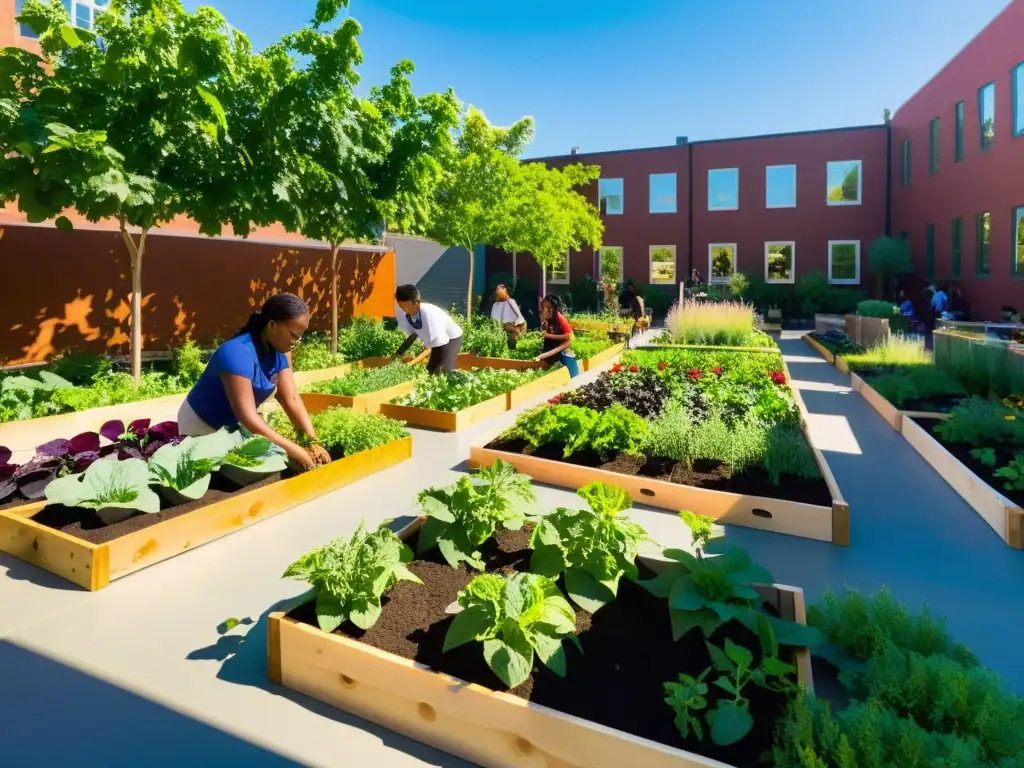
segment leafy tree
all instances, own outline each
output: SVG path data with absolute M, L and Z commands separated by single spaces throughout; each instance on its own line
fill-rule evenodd
M 601 167 L 573 164 L 562 169 L 550 168 L 541 163 L 527 163 L 519 166 L 513 177 L 508 243 L 517 250 L 531 253 L 542 269 L 542 294 L 546 289 L 546 275 L 548 267 L 568 257 L 570 250 L 580 250 L 585 244 L 598 249 L 601 245 L 604 227 L 597 209 L 578 189 L 594 182 L 600 177 Z
M 193 217 L 205 234 L 219 234 L 226 220 L 244 235 L 253 216 L 251 207 L 236 203 L 250 188 L 236 188 L 210 175 L 210 167 L 239 164 L 245 159 L 244 147 L 235 144 L 228 131 L 227 115 L 218 95 L 238 88 L 248 47 L 239 33 L 229 40 L 225 19 L 211 7 L 187 14 L 178 0 L 113 0 L 109 12 L 96 14 L 96 34 L 72 27 L 61 1 L 27 0 L 19 19 L 39 34 L 42 56 L 18 49 L 0 50 L 0 103 L 4 104 L 0 121 L 0 149 L 6 158 L 0 170 L 0 200 L 14 200 L 31 223 L 55 218 L 59 229 L 72 228 L 63 211 L 73 209 L 90 221 L 116 219 L 130 257 L 132 278 L 131 338 L 133 374 L 137 383 L 141 373 L 142 325 L 142 269 L 148 232 L 182 213 Z
M 433 220 L 427 228 L 428 236 L 444 245 L 465 247 L 469 254 L 469 271 L 466 312 L 468 320 L 472 314 L 474 274 L 474 247 L 480 242 L 504 247 L 511 243 L 513 186 L 519 171 L 518 157 L 532 138 L 534 127 L 532 118 L 524 117 L 508 128 L 492 127 L 482 112 L 470 106 L 463 117 L 454 142 L 454 152 L 437 187 Z
M 875 276 L 876 284 L 876 292 L 879 298 L 884 298 L 896 278 L 901 275 L 914 273 L 914 267 L 908 244 L 901 238 L 895 238 L 883 235 L 879 237 L 870 244 L 868 251 L 868 262 L 871 273 Z

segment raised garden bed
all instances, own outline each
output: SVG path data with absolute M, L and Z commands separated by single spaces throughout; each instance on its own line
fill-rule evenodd
M 53 479 L 44 487 L 48 500 L 10 499 L 0 510 L 0 550 L 95 592 L 117 579 L 234 532 L 412 457 L 412 441 L 397 424 L 380 422 L 349 438 L 373 446 L 349 455 L 341 444 L 330 448 L 334 462 L 301 475 L 288 470 L 286 458 L 272 458 L 273 449 L 261 457 L 267 471 L 231 466 L 222 458 L 215 459 L 184 481 L 176 453 L 161 461 L 161 451 L 189 446 L 175 438 L 153 452 L 143 444 L 138 455 L 120 448 L 108 456 L 94 461 L 81 476 L 73 474 Z M 140 470 L 140 478 L 132 487 L 131 498 L 115 494 L 109 504 L 96 502 L 121 483 L 90 479 L 97 469 L 115 471 Z M 158 481 L 159 466 L 164 466 L 175 481 Z M 74 489 L 92 483 L 91 493 Z M 204 449 L 189 454 L 206 459 Z M 76 466 L 82 456 L 69 456 Z M 376 427 L 379 437 L 369 434 Z M 350 430 L 361 428 L 349 423 Z
M 836 355 L 824 346 L 815 338 L 809 334 L 802 335 L 802 338 L 806 344 L 824 358 L 827 363 L 835 365 L 836 360 Z
M 935 434 L 935 428 L 949 418 L 949 414 L 924 415 L 906 414 L 900 427 L 903 436 L 947 484 L 951 486 L 1000 537 L 1011 548 L 1024 550 L 1024 490 L 1010 490 L 1005 487 L 1006 481 L 994 475 L 996 470 L 1012 461 L 1012 452 L 1002 448 L 993 447 L 992 461 L 987 462 L 967 444 L 950 442 Z
M 408 526 L 399 536 L 414 549 L 375 560 L 383 565 L 401 561 L 401 569 L 365 601 L 352 594 L 349 601 L 325 592 L 313 567 L 321 558 L 306 556 L 286 573 L 313 582 L 313 598 L 288 613 L 273 613 L 269 618 L 268 673 L 271 681 L 478 764 L 513 768 L 535 765 L 599 768 L 753 765 L 770 745 L 782 704 L 801 686 L 812 687 L 809 652 L 798 644 L 818 636 L 805 628 L 803 593 L 782 585 L 760 586 L 744 581 L 764 572 L 739 550 L 723 556 L 740 568 L 732 577 L 747 598 L 734 602 L 740 621 L 692 623 L 700 611 L 672 609 L 663 590 L 691 567 L 733 568 L 675 550 L 665 550 L 666 560 L 636 558 L 636 578 L 653 581 L 650 587 L 617 574 L 618 592 L 585 610 L 557 565 L 539 575 L 537 531 L 504 529 L 487 536 L 479 548 L 480 572 L 421 543 L 435 517 Z M 743 687 L 743 726 L 729 735 L 727 714 L 716 727 L 706 725 L 707 712 L 695 705 L 685 712 L 700 723 L 702 739 L 681 728 L 667 697 L 683 673 L 709 682 L 731 663 L 720 648 L 755 665 L 762 664 L 763 650 L 785 670 L 786 688 L 772 691 L 752 684 Z M 520 663 L 504 629 L 481 647 L 493 605 L 528 637 L 538 637 Z M 730 707 L 716 684 L 704 689 L 706 708 Z M 324 598 L 341 608 L 326 611 L 351 620 L 325 620 L 318 607 Z M 544 605 L 545 629 L 528 617 L 535 599 Z M 596 493 L 618 509 L 632 501 L 607 490 Z M 359 531 L 349 543 L 334 542 L 328 547 L 349 552 L 364 533 Z M 746 626 L 763 621 L 765 645 Z M 602 524 L 632 527 L 632 522 L 602 516 Z M 395 534 L 379 531 L 370 536 L 389 538 Z
M 813 446 L 803 420 L 803 408 L 798 395 L 787 387 L 788 375 L 778 351 L 773 357 L 759 353 L 644 350 L 627 354 L 624 367 L 615 367 L 596 382 L 552 399 L 547 407 L 523 414 L 513 427 L 470 449 L 470 464 L 486 468 L 499 459 L 547 484 L 577 489 L 595 481 L 618 484 L 645 503 L 665 510 L 696 509 L 720 521 L 845 545 L 849 544 L 849 510 L 820 451 Z
M 903 421 L 906 417 L 937 418 L 946 414 L 964 399 L 965 395 L 937 395 L 932 397 L 911 399 L 904 402 L 902 408 L 891 403 L 869 384 L 870 379 L 866 380 L 855 373 L 851 373 L 851 388 L 862 396 L 894 430 L 901 431 Z
M 360 366 L 339 377 L 316 382 L 304 387 L 300 396 L 311 414 L 329 407 L 344 407 L 367 413 L 377 413 L 382 404 L 412 392 L 418 380 L 427 375 L 422 365 L 406 365 L 401 363 L 373 366 Z

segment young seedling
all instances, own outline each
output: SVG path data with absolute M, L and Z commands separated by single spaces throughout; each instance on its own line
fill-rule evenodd
M 675 713 L 674 724 L 684 739 L 689 738 L 691 733 L 702 742 L 704 738 L 704 729 L 698 714 L 703 712 L 707 705 L 708 686 L 704 681 L 712 669 L 706 668 L 696 679 L 681 672 L 678 676 L 678 682 L 664 682 L 665 702 Z

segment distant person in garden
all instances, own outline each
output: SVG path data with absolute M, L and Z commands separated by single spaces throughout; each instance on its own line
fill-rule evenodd
M 431 376 L 455 370 L 457 358 L 461 349 L 463 330 L 445 310 L 433 304 L 422 302 L 418 288 L 413 284 L 397 286 L 395 297 L 400 310 L 396 315 L 397 325 L 408 336 L 392 358 L 400 359 L 418 338 L 430 353 L 426 369 Z
M 694 268 L 691 270 L 690 281 L 691 287 L 696 288 L 702 284 L 701 280 L 701 276 L 700 272 L 698 268 Z
M 620 313 L 633 318 L 633 326 L 631 330 L 631 336 L 636 335 L 639 331 L 646 314 L 643 298 L 639 293 L 637 287 L 631 279 L 627 284 L 625 289 L 620 297 Z
M 516 301 L 511 297 L 507 288 L 504 284 L 500 284 L 496 287 L 494 295 L 495 299 L 491 309 L 491 317 L 501 324 L 507 335 L 509 350 L 515 350 L 518 339 L 526 329 L 526 321 Z
M 265 437 L 284 450 L 292 461 L 305 470 L 331 461 L 325 448 L 316 444 L 317 437 L 308 413 L 298 394 L 291 367 L 291 351 L 309 327 L 309 310 L 301 298 L 291 293 L 279 293 L 267 300 L 258 313 L 253 314 L 233 338 L 219 346 L 180 408 L 178 415 L 179 430 L 185 435 L 200 436 L 210 434 L 222 428 L 236 429 L 243 427 L 253 434 Z M 257 408 L 275 393 L 278 402 L 298 432 L 306 435 L 314 443 L 308 450 L 278 434 L 259 415 Z
M 898 294 L 899 310 L 902 316 L 909 318 L 913 318 L 915 315 L 913 303 L 906 295 L 904 290 L 901 289 Z
M 541 330 L 543 334 L 543 341 L 542 352 L 535 360 L 551 365 L 557 362 L 562 363 L 569 372 L 571 379 L 579 375 L 579 365 L 571 346 L 573 335 L 571 326 L 564 316 L 560 297 L 552 294 L 543 299 L 541 306 Z
M 967 320 L 970 316 L 970 305 L 965 295 L 959 285 L 953 284 L 950 288 L 947 313 L 950 320 Z
M 936 317 L 940 317 L 948 308 L 948 296 L 942 286 L 932 286 L 930 290 L 932 291 L 931 304 L 932 310 Z

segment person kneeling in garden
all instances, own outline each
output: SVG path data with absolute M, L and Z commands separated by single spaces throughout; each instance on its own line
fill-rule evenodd
M 551 295 L 544 298 L 541 305 L 541 310 L 543 341 L 542 353 L 534 360 L 545 363 L 549 366 L 560 361 L 566 368 L 572 378 L 579 376 L 579 369 L 578 362 L 571 348 L 573 334 L 571 326 L 564 316 L 561 311 L 561 299 L 555 295 Z
M 291 350 L 309 327 L 309 310 L 301 298 L 289 293 L 281 293 L 271 297 L 233 338 L 219 346 L 182 404 L 178 414 L 178 427 L 181 434 L 196 437 L 211 434 L 222 428 L 237 429 L 241 426 L 254 435 L 265 437 L 284 450 L 293 463 L 306 470 L 330 462 L 330 456 L 324 448 L 315 443 L 317 438 L 308 413 L 297 391 L 291 367 Z M 314 443 L 308 450 L 280 435 L 265 422 L 257 410 L 276 390 L 277 400 L 297 431 L 308 436 Z
M 392 359 L 400 359 L 419 337 L 430 356 L 427 365 L 427 370 L 430 375 L 453 371 L 461 348 L 463 331 L 459 325 L 441 308 L 433 304 L 422 302 L 416 285 L 400 285 L 395 292 L 396 301 L 401 311 L 396 313 L 396 319 L 400 330 L 407 334 L 407 337 Z
M 507 287 L 503 284 L 499 284 L 495 290 L 495 300 L 491 310 L 491 318 L 500 322 L 507 335 L 509 350 L 515 350 L 518 339 L 526 329 L 526 322 L 516 301 L 509 295 Z

